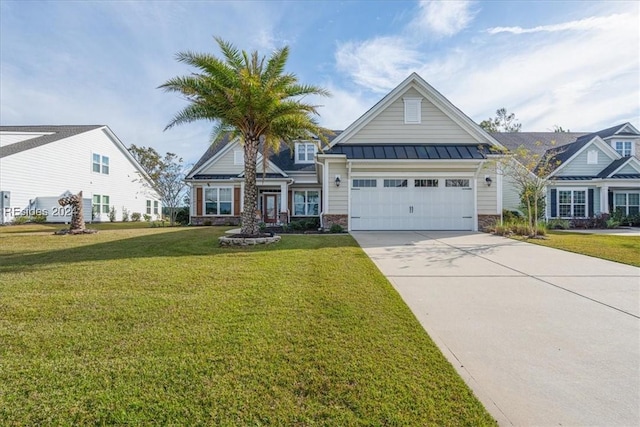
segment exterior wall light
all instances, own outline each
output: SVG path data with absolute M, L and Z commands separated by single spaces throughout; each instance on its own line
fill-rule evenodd
M 485 179 L 485 181 L 488 187 L 490 187 L 492 183 L 492 178 L 490 176 L 486 176 Z
M 340 175 L 336 175 L 335 179 L 335 183 L 336 187 L 339 187 L 341 183 L 341 179 Z

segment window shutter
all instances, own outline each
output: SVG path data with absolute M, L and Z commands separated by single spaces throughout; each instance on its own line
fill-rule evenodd
M 234 210 L 233 215 L 238 216 L 241 214 L 240 209 L 241 195 L 241 191 L 240 187 L 235 187 L 234 190 Z
M 608 195 L 607 200 L 610 214 L 614 214 L 613 193 L 612 191 L 608 191 Z
M 551 189 L 551 196 L 550 194 L 551 200 L 550 206 L 551 208 L 551 216 L 552 218 L 556 218 L 558 217 L 557 198 L 557 190 L 555 189 Z
M 202 210 L 203 206 L 203 191 L 201 187 L 197 187 L 199 188 L 196 188 L 196 214 L 197 216 L 201 216 L 203 214 Z
M 595 189 L 592 188 L 588 189 L 588 217 L 590 217 L 590 218 L 594 216 L 594 190 Z

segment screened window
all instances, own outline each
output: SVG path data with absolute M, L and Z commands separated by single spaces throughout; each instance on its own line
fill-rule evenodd
M 632 142 L 630 141 L 615 141 L 614 146 L 615 150 L 622 156 L 624 157 L 628 157 L 632 155 Z
M 614 198 L 614 212 L 621 212 L 625 215 L 629 216 L 636 215 L 640 213 L 640 193 L 615 193 Z
M 448 187 L 469 187 L 469 179 L 446 179 L 445 182 L 445 186 Z
M 295 147 L 296 151 L 296 163 L 311 163 L 314 161 L 314 157 L 317 149 L 316 144 L 312 143 L 297 143 Z
M 438 187 L 438 179 L 416 179 L 414 183 L 415 188 L 416 187 Z
M 385 179 L 384 182 L 384 187 L 407 187 L 408 183 L 408 180 L 404 179 L 405 180 L 399 179 Z
M 294 216 L 317 216 L 319 213 L 319 191 L 315 190 L 307 190 L 305 191 L 294 191 L 293 194 L 294 212 Z
M 94 153 L 92 156 L 92 171 L 98 173 L 109 174 L 109 156 L 103 156 Z
M 586 191 L 584 190 L 558 190 L 558 212 L 560 217 L 569 218 L 575 217 L 580 218 L 586 217 L 587 208 Z
M 372 187 L 376 187 L 377 185 L 377 180 L 375 179 L 353 179 L 353 187 L 355 188 Z
M 92 208 L 95 213 L 103 213 L 108 214 L 110 209 L 110 197 L 107 195 L 93 195 L 93 201 Z
M 205 188 L 204 193 L 205 215 L 232 215 L 232 188 L 219 188 L 213 187 L 211 188 Z

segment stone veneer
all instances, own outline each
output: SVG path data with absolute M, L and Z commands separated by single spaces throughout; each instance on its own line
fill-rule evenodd
M 191 225 L 201 226 L 202 225 L 231 226 L 235 226 L 240 225 L 241 220 L 241 216 L 191 216 Z
M 323 228 L 328 231 L 332 225 L 337 224 L 343 227 L 344 231 L 348 230 L 348 215 L 344 214 L 323 214 Z
M 490 231 L 493 226 L 500 221 L 500 215 L 484 215 L 478 214 L 478 231 Z

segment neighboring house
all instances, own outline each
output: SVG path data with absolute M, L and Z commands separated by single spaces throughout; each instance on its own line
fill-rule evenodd
M 477 230 L 499 218 L 502 210 L 502 182 L 489 153 L 505 149 L 502 145 L 453 105 L 419 76 L 415 72 L 345 130 L 332 135 L 329 146 L 317 152 L 317 141 L 297 141 L 292 152 L 288 147 L 266 159 L 264 173 L 258 173 L 259 214 L 265 223 L 283 223 L 302 218 L 319 218 L 324 229 L 336 223 L 350 230 L 408 230 L 412 229 L 453 230 Z M 239 140 L 225 140 L 209 148 L 185 179 L 191 188 L 191 224 L 238 224 L 243 206 L 243 152 Z
M 521 146 L 543 156 L 548 156 L 555 167 L 548 176 L 546 217 L 571 219 L 578 218 L 587 218 L 619 211 L 626 215 L 638 215 L 640 207 L 640 132 L 629 123 L 625 123 L 593 133 L 516 133 L 492 134 L 494 138 L 510 150 L 515 150 Z M 505 185 L 503 198 L 505 209 L 515 209 L 519 208 L 519 197 L 514 197 L 514 188 Z
M 93 221 L 109 221 L 109 212 L 114 207 L 117 220 L 121 220 L 123 212 L 149 214 L 153 217 L 161 215 L 161 200 L 145 173 L 123 144 L 106 125 L 85 126 L 0 126 L 0 223 L 11 222 L 16 216 L 40 214 L 47 215 L 47 222 L 70 222 L 69 208 L 58 206 L 58 198 L 83 191 L 83 207 L 86 221 Z

